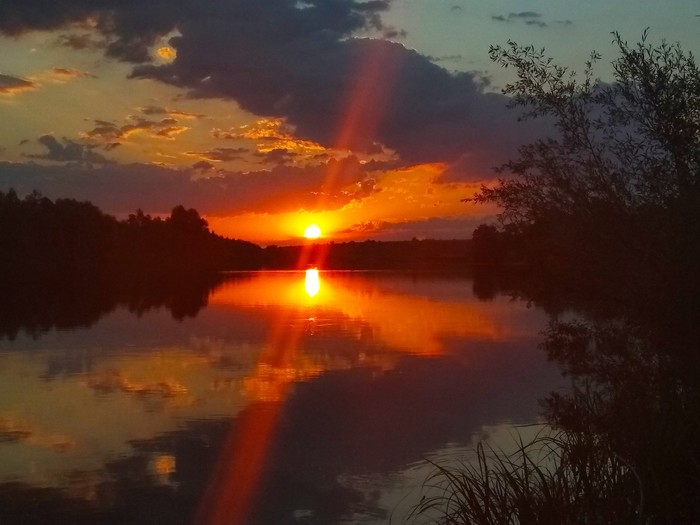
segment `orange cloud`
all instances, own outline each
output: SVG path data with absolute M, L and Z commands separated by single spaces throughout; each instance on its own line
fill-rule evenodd
M 36 90 L 39 86 L 36 82 L 23 78 L 0 74 L 0 95 L 12 96 L 24 92 Z
M 81 134 L 81 138 L 95 140 L 102 142 L 112 142 L 116 140 L 122 140 L 137 134 L 145 134 L 151 137 L 174 140 L 175 136 L 190 129 L 190 127 L 181 125 L 177 119 L 170 117 L 164 118 L 157 121 L 145 119 L 139 116 L 131 115 L 128 123 L 120 126 L 112 122 L 100 120 L 95 120 L 96 127 L 91 130 Z
M 55 67 L 50 70 L 50 72 L 45 76 L 53 81 L 60 82 L 65 82 L 73 79 L 80 78 L 90 78 L 94 79 L 98 77 L 91 73 L 71 68 Z
M 189 119 L 200 119 L 205 118 L 205 115 L 197 113 L 193 113 L 159 106 L 149 105 L 151 106 L 145 106 L 138 108 L 142 113 L 146 115 L 166 115 L 170 117 L 179 117 Z
M 217 162 L 225 162 L 235 160 L 242 158 L 242 155 L 249 152 L 246 148 L 214 148 L 210 150 L 199 152 L 191 151 L 185 152 L 185 155 L 196 157 L 202 160 Z
M 227 130 L 217 129 L 212 130 L 212 136 L 217 139 L 232 140 L 248 140 L 256 142 L 257 152 L 267 153 L 273 150 L 283 149 L 293 151 L 308 153 L 316 153 L 328 150 L 319 144 L 314 142 L 297 138 L 293 134 L 293 130 L 286 126 L 284 119 L 266 118 L 257 121 L 252 125 L 246 125 Z
M 247 213 L 228 216 L 207 216 L 211 227 L 222 234 L 268 244 L 300 237 L 305 226 L 313 222 L 322 226 L 325 236 L 332 240 L 351 240 L 381 236 L 410 239 L 414 236 L 430 236 L 432 231 L 440 238 L 460 238 L 469 236 L 476 222 L 487 220 L 495 213 L 494 209 L 466 204 L 461 200 L 477 191 L 480 183 L 439 183 L 440 176 L 448 167 L 438 163 L 419 165 L 382 172 L 372 172 L 370 177 L 350 179 L 344 176 L 335 180 L 337 190 L 325 197 L 325 207 L 318 207 L 318 194 L 308 194 L 303 209 L 288 212 L 268 204 L 269 213 Z M 280 193 L 278 198 L 303 204 L 297 195 Z M 420 229 L 424 234 L 411 233 L 411 225 L 424 224 Z M 334 202 L 342 205 L 330 206 Z

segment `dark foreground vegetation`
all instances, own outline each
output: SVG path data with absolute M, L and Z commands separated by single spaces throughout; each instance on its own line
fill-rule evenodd
M 546 524 L 551 523 L 700 524 L 700 205 L 700 73 L 692 57 L 675 44 L 650 45 L 645 38 L 633 48 L 615 35 L 621 56 L 614 63 L 615 81 L 608 85 L 592 78 L 595 54 L 579 76 L 553 63 L 542 51 L 516 45 L 491 48 L 492 60 L 517 72 L 518 80 L 504 89 L 527 118 L 544 117 L 555 126 L 554 135 L 521 148 L 521 156 L 501 169 L 515 175 L 481 191 L 473 200 L 501 206 L 500 223 L 478 227 L 473 236 L 476 269 L 475 290 L 482 299 L 503 292 L 534 302 L 552 314 L 541 347 L 572 381 L 570 391 L 553 393 L 542 400 L 547 428 L 534 442 L 520 442 L 512 455 L 480 445 L 474 462 L 455 468 L 438 464 L 435 475 L 427 481 L 427 496 L 415 510 L 415 522 L 454 524 Z

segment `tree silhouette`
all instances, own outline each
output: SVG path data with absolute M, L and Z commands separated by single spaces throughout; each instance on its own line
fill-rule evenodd
M 496 46 L 489 50 L 492 60 L 504 67 L 514 67 L 519 80 L 506 86 L 504 93 L 512 97 L 512 106 L 525 109 L 521 119 L 545 117 L 553 123 L 558 136 L 536 141 L 521 148 L 519 159 L 507 163 L 502 169 L 516 174 L 519 178 L 501 180 L 497 187 L 483 187 L 475 202 L 495 202 L 504 208 L 501 217 L 506 222 L 529 223 L 549 214 L 593 214 L 601 207 L 615 207 L 630 211 L 646 206 L 670 208 L 689 201 L 697 202 L 700 182 L 700 73 L 691 54 L 685 54 L 678 44 L 649 45 L 646 32 L 637 47 L 631 47 L 615 33 L 620 55 L 613 63 L 614 83 L 608 84 L 593 78 L 594 65 L 601 57 L 594 52 L 580 76 L 546 57 L 544 51 L 510 42 L 507 48 Z
M 594 52 L 580 75 L 556 63 L 541 50 L 511 42 L 505 47 L 491 47 L 490 58 L 503 67 L 516 69 L 517 81 L 507 85 L 503 92 L 511 96 L 512 106 L 524 110 L 520 119 L 543 118 L 552 124 L 554 134 L 521 147 L 519 157 L 502 166 L 498 171 L 515 175 L 492 186 L 483 186 L 471 201 L 500 205 L 501 240 L 519 240 L 519 246 L 531 264 L 552 272 L 576 273 L 581 268 L 591 268 L 584 278 L 624 271 L 638 282 L 653 279 L 661 273 L 681 275 L 700 285 L 692 270 L 700 260 L 700 72 L 691 53 L 685 53 L 678 44 L 649 44 L 646 31 L 637 45 L 629 46 L 616 32 L 613 36 L 620 55 L 613 61 L 614 81 L 608 84 L 594 77 L 594 67 L 600 56 Z

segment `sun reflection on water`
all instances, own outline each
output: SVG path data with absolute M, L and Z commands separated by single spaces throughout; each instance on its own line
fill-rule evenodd
M 315 268 L 311 269 L 307 269 L 305 273 L 305 290 L 309 297 L 315 297 L 319 293 L 320 289 L 320 285 L 319 270 Z

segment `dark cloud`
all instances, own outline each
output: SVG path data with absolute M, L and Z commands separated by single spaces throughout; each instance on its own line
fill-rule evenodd
M 407 162 L 454 160 L 467 152 L 483 150 L 495 132 L 480 108 L 486 103 L 498 116 L 505 111 L 505 97 L 485 94 L 479 80 L 469 73 L 451 73 L 413 50 L 385 40 L 354 38 L 361 31 L 393 31 L 382 23 L 380 16 L 388 7 L 388 1 L 328 0 L 237 0 L 99 0 L 4 0 L 0 5 L 0 31 L 15 35 L 31 29 L 51 29 L 90 19 L 106 42 L 105 54 L 136 64 L 131 78 L 149 78 L 183 88 L 193 97 L 234 100 L 244 109 L 261 116 L 283 118 L 299 137 L 326 145 L 361 150 L 377 142 L 388 146 Z M 180 33 L 168 42 L 177 52 L 173 62 L 159 65 L 151 63 L 151 50 L 161 37 L 176 29 Z M 512 13 L 523 21 L 537 16 L 535 12 Z
M 383 229 L 391 226 L 391 223 L 384 221 L 368 221 L 364 222 L 357 223 L 344 230 L 341 230 L 337 233 L 344 234 L 369 234 L 377 232 Z
M 354 156 L 338 161 L 334 159 L 323 165 L 303 168 L 284 166 L 252 172 L 229 172 L 219 171 L 208 177 L 201 176 L 204 171 L 211 173 L 212 164 L 196 163 L 191 170 L 179 170 L 160 166 L 140 164 L 121 165 L 114 163 L 106 163 L 88 169 L 85 162 L 50 166 L 28 163 L 0 162 L 0 192 L 14 188 L 21 194 L 26 194 L 36 189 L 49 198 L 72 198 L 91 201 L 109 213 L 122 215 L 140 208 L 149 213 L 168 213 L 176 202 L 197 209 L 201 214 L 226 215 L 246 212 L 275 213 L 300 210 L 330 210 L 337 209 L 358 198 L 374 183 L 367 175 L 362 164 Z M 49 139 L 43 139 L 54 147 L 51 155 L 67 161 L 71 155 L 64 146 L 60 149 Z M 327 174 L 331 170 L 337 175 L 332 186 L 325 186 Z M 80 155 L 73 153 L 73 157 L 80 160 Z M 48 156 L 34 156 L 44 159 Z
M 248 153 L 248 149 L 244 148 L 215 148 L 210 150 L 199 152 L 191 151 L 185 152 L 186 155 L 198 157 L 209 161 L 220 162 L 225 162 L 240 159 L 242 158 L 242 154 Z
M 367 178 L 363 180 L 356 183 L 356 190 L 352 194 L 353 200 L 361 200 L 379 191 L 376 187 L 377 181 L 372 178 Z
M 543 14 L 533 11 L 525 11 L 521 12 L 512 12 L 507 15 L 495 15 L 491 16 L 492 20 L 509 23 L 516 21 L 522 21 L 527 25 L 539 27 L 547 27 L 547 24 L 541 20 Z
M 434 57 L 435 56 L 429 58 L 434 62 L 453 61 L 458 61 L 463 59 L 463 55 L 444 55 L 446 56 Z
M 344 120 L 348 114 L 356 116 L 353 132 L 344 136 L 344 147 L 363 150 L 375 142 L 381 142 L 410 162 L 452 159 L 471 147 L 480 145 L 481 129 L 489 123 L 476 120 L 474 108 L 482 104 L 483 94 L 472 76 L 466 73 L 452 74 L 415 52 L 393 42 L 367 39 L 331 40 L 322 35 L 291 41 L 280 47 L 272 47 L 256 35 L 253 42 L 245 42 L 237 31 L 214 33 L 204 28 L 197 28 L 201 33 L 183 35 L 175 45 L 178 50 L 177 59 L 169 65 L 137 67 L 133 76 L 154 78 L 189 89 L 194 97 L 220 97 L 234 99 L 245 109 L 257 114 L 285 117 L 300 137 L 333 147 L 339 136 L 343 136 Z M 202 49 L 229 49 L 229 55 L 218 64 L 216 59 L 202 57 Z M 357 83 L 367 68 L 366 64 L 375 64 L 376 69 L 369 72 L 366 83 Z M 352 108 L 351 104 L 365 100 L 365 107 Z M 373 105 L 367 97 L 377 97 Z
M 95 152 L 89 147 L 64 138 L 60 141 L 51 135 L 43 135 L 36 140 L 49 151 L 44 154 L 27 154 L 25 157 L 60 162 L 84 164 L 104 164 L 110 162 L 107 158 Z
M 387 240 L 402 239 L 406 240 L 414 238 L 423 239 L 461 239 L 470 237 L 474 229 L 486 220 L 484 216 L 474 216 L 458 218 L 433 218 L 420 221 L 361 223 L 350 228 L 348 233 L 358 233 L 377 240 Z M 465 212 L 468 205 L 465 204 Z
M 98 77 L 91 73 L 71 68 L 54 67 L 51 71 L 53 75 L 59 78 L 69 79 L 78 78 L 92 78 L 94 79 Z
M 122 138 L 124 134 L 118 125 L 112 122 L 100 120 L 94 120 L 95 127 L 91 130 L 83 134 L 85 138 L 104 141 L 113 141 Z
M 406 30 L 394 28 L 388 28 L 383 33 L 384 38 L 391 39 L 400 39 L 405 38 L 408 34 Z
M 205 115 L 201 114 L 182 111 L 159 106 L 146 106 L 139 108 L 142 113 L 146 115 L 167 115 L 171 117 L 178 117 L 192 119 L 200 119 L 205 118 Z
M 211 170 L 215 167 L 212 163 L 205 161 L 199 161 L 195 163 L 190 167 L 194 170 L 198 170 L 204 172 L 210 171 Z
M 89 140 L 104 142 L 111 144 L 118 140 L 127 138 L 131 135 L 138 133 L 145 133 L 151 136 L 172 140 L 178 134 L 190 129 L 188 126 L 181 125 L 177 119 L 170 117 L 157 120 L 149 120 L 135 115 L 129 117 L 127 124 L 120 125 L 116 123 L 107 121 L 99 120 L 94 120 L 95 126 L 93 129 L 83 133 L 82 137 Z
M 256 156 L 261 157 L 265 163 L 275 164 L 282 165 L 290 163 L 297 155 L 289 150 L 282 148 L 277 148 L 266 152 L 262 152 L 256 153 Z
M 7 94 L 11 95 L 19 92 L 33 90 L 38 87 L 36 83 L 32 81 L 17 77 L 1 74 L 0 75 L 0 95 Z
M 68 47 L 76 50 L 95 49 L 104 47 L 104 42 L 95 39 L 91 33 L 85 33 L 81 34 L 60 34 L 57 40 L 58 45 Z
M 0 5 L 0 32 L 11 35 L 18 35 L 31 30 L 46 30 L 62 28 L 76 23 L 90 21 L 108 40 L 106 47 L 107 54 L 126 61 L 147 62 L 151 60 L 149 49 L 161 36 L 188 25 L 211 25 L 216 32 L 230 23 L 232 32 L 247 25 L 247 32 L 261 30 L 273 36 L 277 26 L 300 35 L 318 32 L 328 32 L 338 35 L 347 35 L 360 29 L 373 28 L 379 30 L 383 28 L 379 13 L 389 8 L 389 0 L 375 0 L 364 2 L 353 0 L 309 0 L 301 4 L 295 0 L 241 0 L 234 2 L 227 0 L 153 0 L 146 2 L 138 0 L 5 0 Z
M 541 13 L 536 12 L 532 11 L 523 11 L 525 12 L 509 13 L 508 18 L 513 19 L 527 19 L 540 18 L 542 17 Z

